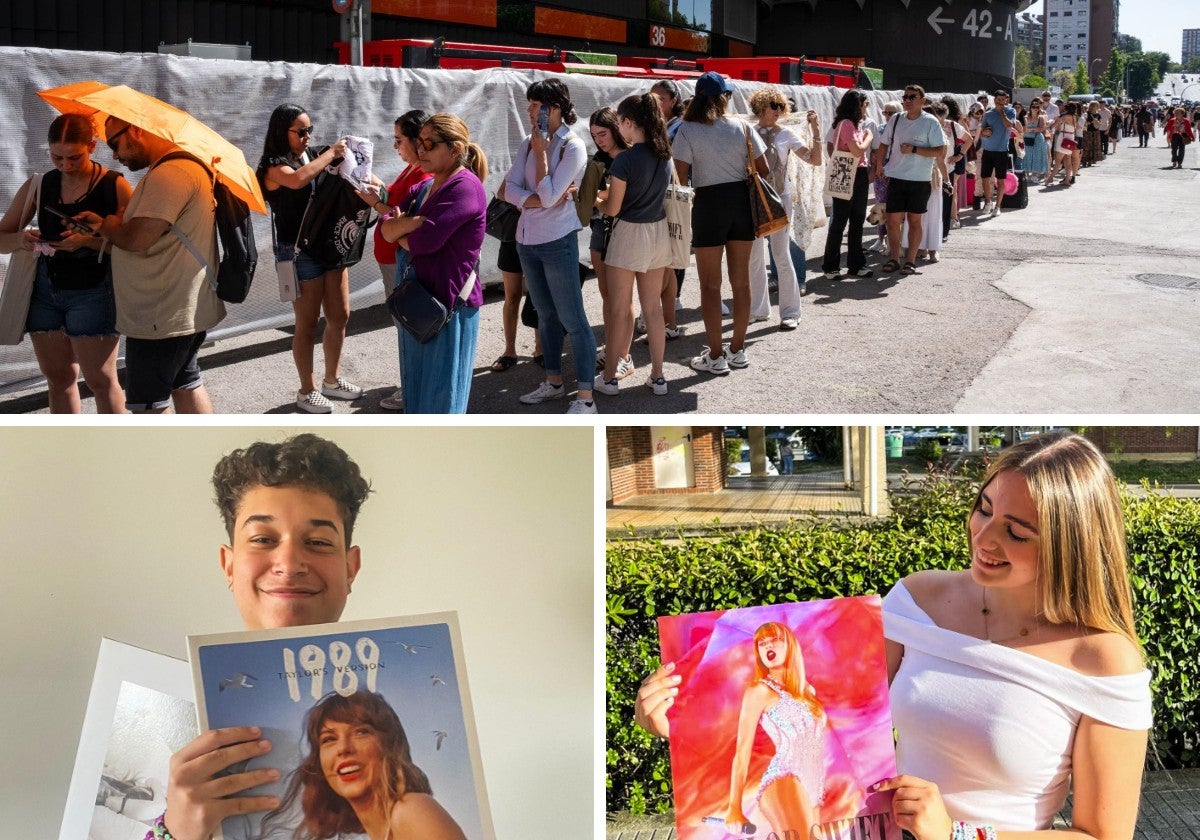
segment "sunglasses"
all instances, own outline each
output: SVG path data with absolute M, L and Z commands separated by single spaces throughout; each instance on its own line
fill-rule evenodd
M 439 139 L 434 140 L 425 138 L 419 138 L 413 142 L 426 152 L 432 151 L 437 146 L 443 144 L 449 145 L 450 141 Z
M 919 94 L 913 93 L 907 93 L 902 96 L 902 101 L 910 101 L 915 100 L 919 98 Z
M 295 134 L 301 138 L 306 138 L 311 136 L 316 128 L 311 124 L 310 126 L 298 129 L 289 129 L 288 131 Z
M 119 131 L 109 137 L 106 142 L 112 152 L 115 154 L 117 149 L 117 140 L 120 136 L 128 131 L 131 125 L 127 125 Z
M 783 111 L 787 107 L 785 103 L 773 103 L 768 104 L 770 108 L 776 111 Z

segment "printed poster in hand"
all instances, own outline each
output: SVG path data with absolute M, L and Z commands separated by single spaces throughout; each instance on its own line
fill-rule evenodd
M 669 710 L 671 766 L 678 840 L 901 840 L 891 815 L 891 792 L 869 793 L 869 787 L 896 774 L 880 597 L 865 596 L 664 617 L 658 619 L 663 662 L 674 662 L 681 681 L 677 698 Z
M 281 780 L 239 794 L 277 796 L 283 801 L 276 811 L 225 818 L 215 840 L 292 840 L 298 825 L 333 825 L 346 836 L 365 836 L 360 820 L 379 816 L 361 804 L 381 789 L 374 782 L 403 776 L 406 793 L 386 819 L 415 804 L 425 811 L 441 809 L 469 840 L 494 840 L 456 614 L 442 613 L 398 618 L 191 637 L 187 638 L 201 730 L 258 725 L 273 749 L 231 769 L 231 773 L 268 767 L 280 770 Z

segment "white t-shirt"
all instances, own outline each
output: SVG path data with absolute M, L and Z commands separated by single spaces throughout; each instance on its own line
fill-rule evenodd
M 775 136 L 774 145 L 779 159 L 786 170 L 788 163 L 788 153 L 792 152 L 802 156 L 807 156 L 810 151 L 793 129 L 786 126 L 778 126 L 779 130 Z M 783 196 L 791 196 L 793 191 L 792 183 L 790 178 L 784 178 Z
M 923 111 L 914 119 L 910 119 L 902 112 L 884 128 L 882 143 L 888 146 L 888 157 L 884 169 L 886 175 L 890 178 L 914 181 L 930 181 L 936 161 L 933 157 L 919 155 L 914 152 L 906 154 L 901 151 L 901 147 L 907 144 L 919 148 L 943 148 L 946 144 L 946 139 L 937 117 Z

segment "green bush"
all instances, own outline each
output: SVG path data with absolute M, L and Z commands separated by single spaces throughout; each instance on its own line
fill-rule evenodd
M 944 452 L 942 445 L 936 438 L 924 438 L 913 448 L 913 454 L 918 457 L 928 462 L 936 463 L 940 460 Z
M 1049 88 L 1049 82 L 1043 77 L 1035 73 L 1031 73 L 1024 76 L 1018 81 L 1017 86 L 1024 88 L 1039 88 L 1044 90 Z
M 829 520 L 777 530 L 759 529 L 707 538 L 610 543 L 607 552 L 606 782 L 608 811 L 664 812 L 672 808 L 668 745 L 633 724 L 633 706 L 640 680 L 660 665 L 655 616 L 765 604 L 886 592 L 902 576 L 925 568 L 962 569 L 967 563 L 965 523 L 977 485 L 977 473 L 972 479 L 936 473 L 922 487 L 892 496 L 893 514 L 880 520 Z M 1200 595 L 1195 588 L 1200 540 L 1200 503 L 1154 496 L 1144 500 L 1127 496 L 1125 505 L 1139 629 L 1153 676 L 1155 747 L 1165 767 L 1200 766 L 1200 660 L 1195 651 L 1200 632 Z

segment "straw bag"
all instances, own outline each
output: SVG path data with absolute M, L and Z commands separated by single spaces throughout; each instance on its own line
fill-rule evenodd
M 773 187 L 757 171 L 754 165 L 753 149 L 750 138 L 750 126 L 744 124 L 747 154 L 747 185 L 756 237 L 764 237 L 786 228 L 789 222 L 780 197 Z
M 36 252 L 19 247 L 10 256 L 8 268 L 3 285 L 0 289 L 0 345 L 18 345 L 23 339 L 33 286 L 36 278 L 39 257 Z M 38 173 L 30 178 L 31 189 L 26 194 L 24 208 L 20 218 L 25 219 L 30 212 L 31 204 L 35 211 L 40 205 L 40 188 L 42 175 Z

